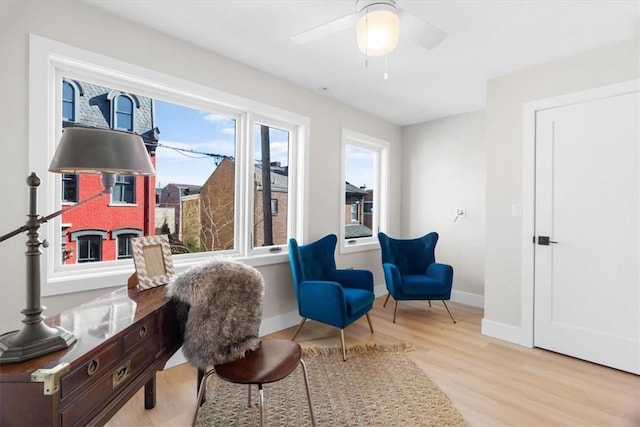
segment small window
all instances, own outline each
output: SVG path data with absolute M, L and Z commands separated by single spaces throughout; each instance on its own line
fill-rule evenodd
M 121 229 L 112 231 L 112 236 L 116 241 L 117 244 L 116 249 L 117 259 L 123 259 L 132 258 L 133 254 L 131 248 L 131 238 L 136 237 L 142 236 L 142 230 L 125 228 L 126 229 Z
M 100 230 L 80 230 L 71 233 L 71 237 L 76 243 L 77 259 L 77 263 L 98 262 L 102 260 L 102 242 L 106 237 L 106 231 Z
M 117 175 L 116 178 L 115 184 L 112 191 L 112 203 L 135 204 L 135 176 L 129 175 Z
M 62 174 L 62 203 L 74 203 L 78 201 L 78 176 L 74 174 Z
M 63 84 L 62 107 L 62 116 L 63 120 L 71 121 L 75 121 L 75 97 L 76 93 L 75 89 L 73 85 L 67 81 L 64 81 Z
M 276 199 L 271 199 L 271 211 L 272 215 L 277 215 L 278 213 L 278 200 Z
M 133 113 L 134 111 L 134 103 L 132 99 L 124 95 L 119 95 L 114 100 L 114 119 L 113 128 L 118 130 L 133 131 L 134 127 Z

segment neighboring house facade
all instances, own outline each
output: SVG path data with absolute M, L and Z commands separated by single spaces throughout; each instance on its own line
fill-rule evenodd
M 157 206 L 161 208 L 172 208 L 174 211 L 174 222 L 169 228 L 173 230 L 172 235 L 174 240 L 183 241 L 182 218 L 182 201 L 183 197 L 189 196 L 200 193 L 201 186 L 197 185 L 182 184 L 176 183 L 170 183 L 163 187 L 159 195 Z
M 224 250 L 233 248 L 234 232 L 235 162 L 229 158 L 223 158 L 214 171 L 203 185 L 200 194 L 199 204 L 200 220 L 200 240 L 201 250 Z M 276 162 L 270 166 L 270 191 L 271 227 L 273 242 L 265 244 L 283 245 L 287 242 L 288 183 L 287 169 Z M 263 198 L 264 190 L 262 183 L 262 166 L 254 166 L 254 195 L 253 236 L 252 243 L 254 247 L 265 246 Z M 184 210 L 187 204 L 183 204 Z
M 200 194 L 200 238 L 201 250 L 218 250 L 233 249 L 234 235 L 234 205 L 235 183 L 235 163 L 232 159 L 224 157 L 203 185 Z
M 130 238 L 138 236 L 155 235 L 155 176 L 144 176 L 117 175 L 112 194 L 62 214 L 62 258 L 64 263 L 92 262 L 131 258 Z M 62 105 L 62 127 L 88 127 L 128 131 L 141 135 L 155 167 L 155 152 L 158 142 L 158 130 L 154 124 L 153 103 L 151 99 L 80 81 L 64 79 L 62 83 L 63 90 Z M 84 175 L 62 174 L 62 206 L 71 206 L 103 190 L 99 175 Z
M 347 182 L 345 186 L 345 238 L 367 237 L 372 236 L 371 223 L 371 211 L 373 194 L 373 190 L 368 190 L 353 185 Z

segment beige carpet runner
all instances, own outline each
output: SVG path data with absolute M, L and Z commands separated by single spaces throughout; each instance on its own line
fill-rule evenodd
M 342 361 L 341 348 L 306 348 L 304 358 L 308 371 L 315 417 L 317 426 L 467 426 L 466 422 L 447 397 L 407 355 L 408 346 L 370 346 L 349 347 L 346 362 Z M 253 387 L 252 408 L 247 408 L 247 386 L 230 384 L 214 376 L 210 377 L 207 389 L 207 402 L 200 408 L 196 426 L 259 426 L 259 411 L 257 407 L 257 387 Z M 311 426 L 301 368 L 299 368 L 282 382 L 264 385 L 267 426 Z

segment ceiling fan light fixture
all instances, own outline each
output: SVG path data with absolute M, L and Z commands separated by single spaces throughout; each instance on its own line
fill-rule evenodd
M 360 51 L 367 56 L 380 56 L 388 54 L 395 49 L 399 40 L 400 21 L 396 9 L 392 6 L 383 4 L 378 6 L 386 6 L 381 8 L 376 8 L 370 7 L 363 10 L 359 18 L 356 26 L 357 40 L 357 44 Z

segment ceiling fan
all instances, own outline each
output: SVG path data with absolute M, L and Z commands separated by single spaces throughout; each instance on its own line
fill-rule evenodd
M 355 0 L 356 9 L 354 13 L 341 17 L 295 35 L 290 38 L 296 42 L 302 44 L 317 40 L 329 35 L 349 28 L 355 25 L 359 49 L 367 56 L 380 56 L 391 52 L 397 44 L 400 37 L 408 39 L 427 49 L 432 49 L 444 40 L 447 34 L 435 26 L 408 12 L 398 7 L 395 0 Z

